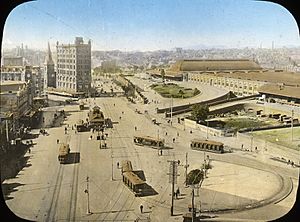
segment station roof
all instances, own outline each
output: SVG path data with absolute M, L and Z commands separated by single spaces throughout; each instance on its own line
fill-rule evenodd
M 272 83 L 281 83 L 289 85 L 299 85 L 300 87 L 300 73 L 297 73 L 282 71 L 271 70 L 267 70 L 263 72 L 247 72 L 249 73 L 241 72 L 236 71 L 238 72 L 229 73 L 221 72 L 214 74 L 210 74 L 212 75 L 237 79 L 241 79 L 254 81 L 258 81 Z
M 259 93 L 266 94 L 270 94 L 275 95 L 292 98 L 300 99 L 300 86 L 298 87 L 289 86 L 276 84 L 267 84 L 262 86 L 258 89 Z
M 211 60 L 203 59 L 195 59 L 193 60 L 180 60 L 175 63 L 170 67 L 169 71 L 179 72 L 186 71 L 208 71 L 229 70 L 258 70 L 262 69 L 258 64 L 253 61 L 245 59 L 234 59 L 236 60 L 230 59 Z

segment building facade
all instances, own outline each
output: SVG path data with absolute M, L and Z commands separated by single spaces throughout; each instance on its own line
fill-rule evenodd
M 21 81 L 6 81 L 0 83 L 0 90 L 1 88 L 0 97 L 0 113 L 4 114 L 6 116 L 11 116 L 11 119 L 13 123 L 14 128 L 14 132 L 16 129 L 20 127 L 20 119 L 30 112 L 32 107 L 32 101 L 33 99 L 30 94 L 31 89 L 29 84 L 27 82 Z
M 27 83 L 30 89 L 30 95 L 33 97 L 39 96 L 43 93 L 44 87 L 44 76 L 42 70 L 39 66 L 2 66 L 1 69 L 1 75 L 0 73 L 1 78 L 1 82 L 10 81 L 15 82 L 22 81 Z
M 6 66 L 24 66 L 25 64 L 24 59 L 25 58 L 20 56 L 16 56 L 14 57 L 3 57 L 3 65 Z
M 87 44 L 84 44 L 82 37 L 76 37 L 74 44 L 61 44 L 61 45 L 57 42 L 56 48 L 57 52 L 57 66 L 56 87 L 57 91 L 59 91 L 74 94 L 80 93 L 89 94 L 91 89 L 91 41 L 89 40 Z

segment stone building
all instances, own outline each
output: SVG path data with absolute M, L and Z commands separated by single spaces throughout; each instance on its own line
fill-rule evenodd
M 91 41 L 89 40 L 87 44 L 84 44 L 82 37 L 76 37 L 74 44 L 61 44 L 60 46 L 58 42 L 56 46 L 57 52 L 57 67 L 56 90 L 60 92 L 65 92 L 73 95 L 84 94 L 89 94 L 91 89 Z
M 28 83 L 30 90 L 30 95 L 33 97 L 39 96 L 43 93 L 44 87 L 44 78 L 43 73 L 40 67 L 38 66 L 2 66 L 0 75 L 1 77 L 1 81 L 10 81 L 14 82 L 15 81 L 17 82 L 22 81 Z
M 25 64 L 25 62 L 24 57 L 20 56 L 17 56 L 13 57 L 3 57 L 3 66 L 24 66 Z
M 4 82 L 0 82 L 0 113 L 4 114 L 7 116 L 11 116 L 14 128 L 14 132 L 19 126 L 20 128 L 20 119 L 24 117 L 31 111 L 33 98 L 30 94 L 30 86 L 28 82 L 20 81 L 2 81 Z

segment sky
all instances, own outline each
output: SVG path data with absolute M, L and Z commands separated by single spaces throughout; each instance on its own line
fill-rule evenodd
M 46 49 L 49 41 L 52 49 L 58 40 L 61 43 L 73 43 L 76 36 L 82 36 L 86 42 L 90 38 L 92 42 L 92 50 L 152 51 L 157 50 L 170 50 L 176 47 L 190 48 L 198 46 L 235 48 L 254 47 L 272 48 L 272 41 L 275 47 L 290 46 L 300 46 L 299 31 L 295 20 L 288 10 L 281 6 L 270 2 L 246 0 L 50 0 L 38 0 L 21 4 L 11 12 L 6 21 L 3 36 L 3 48 L 11 48 L 23 44 L 35 49 Z

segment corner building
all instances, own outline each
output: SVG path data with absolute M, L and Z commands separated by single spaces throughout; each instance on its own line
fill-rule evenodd
M 61 44 L 60 46 L 58 41 L 56 45 L 57 55 L 57 67 L 56 90 L 58 91 L 68 93 L 73 95 L 84 94 L 88 95 L 90 91 L 91 87 L 91 42 L 89 39 L 88 44 L 84 44 L 82 37 L 76 37 L 74 44 Z

